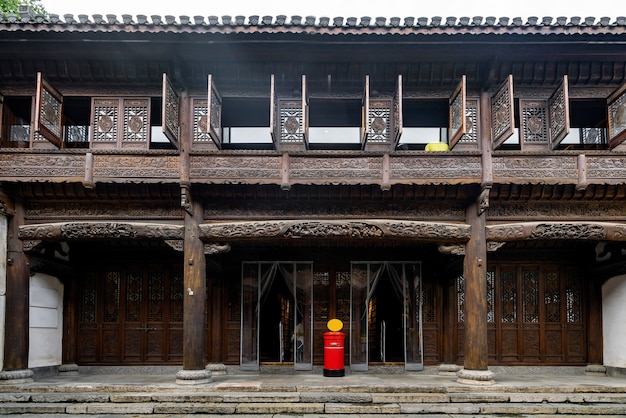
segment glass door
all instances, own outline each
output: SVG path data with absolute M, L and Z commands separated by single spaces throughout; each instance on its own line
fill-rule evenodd
M 350 328 L 350 369 L 357 371 L 367 370 L 370 362 L 386 364 L 403 362 L 406 370 L 423 370 L 421 316 L 421 267 L 420 263 L 398 262 L 353 262 L 351 269 L 351 305 Z
M 312 330 L 313 282 L 312 262 L 243 262 L 242 267 L 241 339 L 240 364 L 242 370 L 259 370 L 261 362 L 274 363 L 292 362 L 297 370 L 312 370 L 312 355 L 313 335 Z

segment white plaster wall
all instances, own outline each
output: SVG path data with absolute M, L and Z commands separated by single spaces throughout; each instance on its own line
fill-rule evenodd
M 3 360 L 5 332 L 6 302 L 6 278 L 7 274 L 6 269 L 7 251 L 8 229 L 7 231 L 8 225 L 7 216 L 0 214 L 0 370 L 2 370 L 4 365 Z
M 55 277 L 41 273 L 37 273 L 30 277 L 30 301 L 29 320 L 30 324 L 29 339 L 29 368 L 62 365 L 63 288 L 63 284 Z
M 602 290 L 603 345 L 604 366 L 613 367 L 626 368 L 626 326 L 624 320 L 626 317 L 626 275 L 620 275 L 610 279 L 603 285 Z

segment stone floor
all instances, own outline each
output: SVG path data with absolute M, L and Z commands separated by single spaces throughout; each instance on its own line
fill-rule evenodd
M 246 415 L 270 417 L 321 416 L 362 417 L 379 415 L 445 417 L 543 417 L 626 417 L 626 376 L 586 375 L 583 369 L 524 369 L 496 369 L 495 384 L 484 386 L 458 383 L 455 375 L 439 375 L 430 371 L 386 374 L 348 372 L 342 377 L 326 377 L 317 372 L 262 373 L 242 372 L 230 369 L 227 374 L 215 374 L 210 383 L 195 385 L 178 385 L 174 369 L 165 369 L 152 373 L 109 373 L 115 369 L 98 368 L 72 376 L 57 376 L 39 377 L 34 382 L 0 384 L 0 414 L 21 417 L 75 417 L 84 416 L 121 417 L 164 416 L 168 417 Z

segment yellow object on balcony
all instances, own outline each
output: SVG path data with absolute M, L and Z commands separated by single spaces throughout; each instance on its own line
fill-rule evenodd
M 435 143 L 428 143 L 425 148 L 425 151 L 449 151 L 449 147 L 448 144 L 442 142 L 439 142 Z

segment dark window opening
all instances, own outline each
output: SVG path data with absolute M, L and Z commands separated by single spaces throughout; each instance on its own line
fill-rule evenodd
M 2 132 L 0 132 L 1 141 L 0 143 L 2 147 L 27 148 L 30 146 L 30 132 L 32 101 L 32 97 L 5 97 L 2 112 Z
M 570 100 L 570 133 L 563 140 L 557 149 L 607 149 L 607 141 L 606 100 Z
M 399 145 L 399 149 L 424 149 L 427 143 L 441 142 L 448 143 L 448 125 L 449 105 L 447 99 L 417 100 L 405 99 L 402 104 L 403 108 L 403 127 Z
M 273 144 L 270 131 L 270 102 L 269 98 L 232 98 L 222 97 L 222 119 L 223 137 L 222 146 L 226 149 L 235 149 L 239 148 L 252 149 L 269 149 L 273 148 Z
M 65 97 L 63 103 L 63 111 L 64 115 L 63 119 L 64 129 L 63 127 L 65 146 L 69 148 L 89 148 L 89 142 L 90 115 L 91 101 L 89 97 Z
M 309 99 L 309 144 L 311 149 L 360 149 L 361 143 L 362 105 L 360 99 Z

